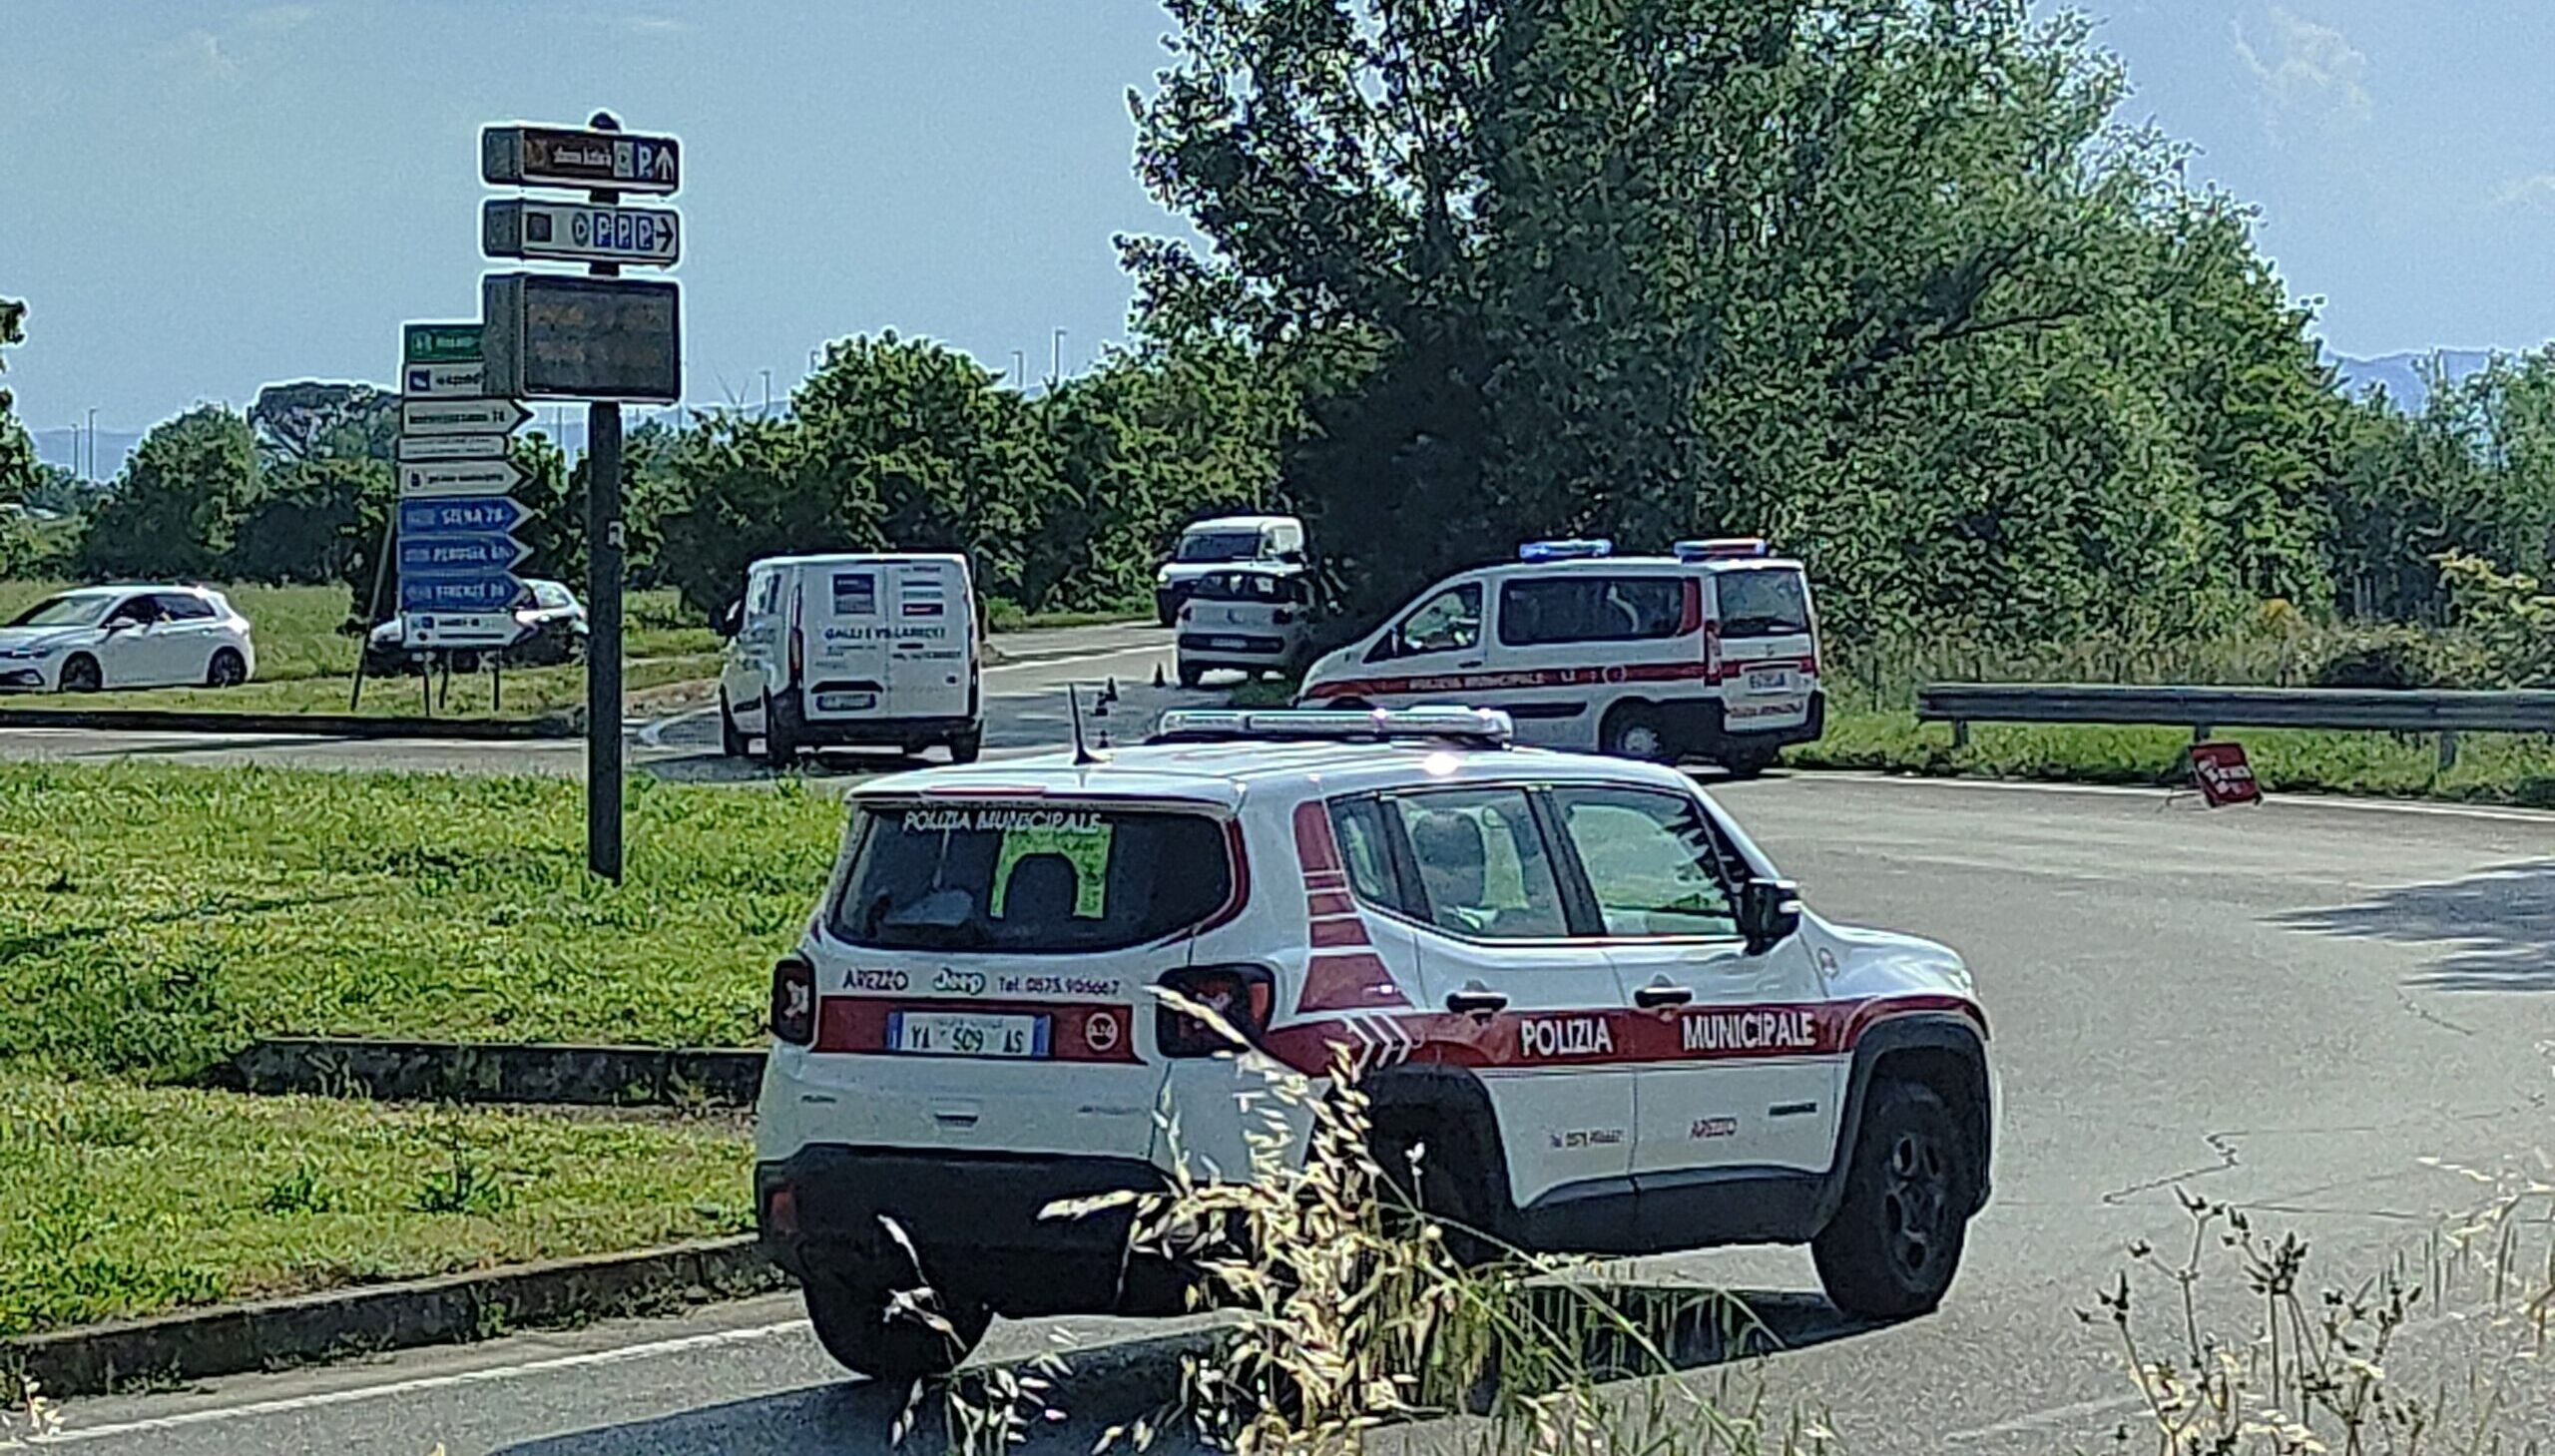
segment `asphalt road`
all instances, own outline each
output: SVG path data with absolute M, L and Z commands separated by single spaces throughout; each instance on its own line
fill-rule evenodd
M 2211 813 L 2146 792 L 1776 776 L 1725 795 L 1822 912 L 1948 940 L 1979 967 L 2004 1096 L 1995 1203 L 1973 1226 L 1963 1275 L 1937 1315 L 1882 1329 L 1846 1326 L 1819 1301 L 1805 1254 L 1734 1249 L 1621 1269 L 1627 1282 L 1707 1281 L 1745 1292 L 1788 1351 L 1763 1366 L 1702 1371 L 1686 1383 L 1762 1382 L 1768 1402 L 1820 1412 L 1850 1453 L 2001 1456 L 2102 1449 L 2135 1406 L 2107 1326 L 2079 1321 L 2135 1240 L 2188 1241 L 2180 1192 L 2242 1203 L 2265 1227 L 2298 1230 L 2312 1241 L 2308 1285 L 2355 1279 L 2477 1202 L 2477 1186 L 2422 1159 L 2493 1168 L 2541 1139 L 2555 1007 L 2555 815 L 2292 802 Z M 785 1298 L 310 1372 L 233 1379 L 196 1392 L 78 1402 L 67 1410 L 71 1444 L 107 1453 L 298 1450 L 476 1453 L 724 1452 L 751 1455 L 884 1451 L 895 1402 L 827 1367 Z M 1098 1429 L 1163 1399 L 1195 1338 L 1085 1321 L 1071 1326 L 1108 1351 L 1078 1359 L 1054 1397 L 1070 1419 L 1044 1432 L 1037 1448 L 1089 1452 Z M 2249 1307 L 2241 1282 L 2224 1274 L 2203 1290 L 2211 1319 Z M 997 1357 L 1045 1348 L 1051 1326 L 999 1326 Z M 2443 1368 L 2418 1345 L 2392 1364 L 2418 1378 Z M 1405 1438 L 1416 1450 L 1450 1449 L 1452 1435 L 1422 1430 Z M 2474 1327 L 2434 1325 L 2435 1344 Z

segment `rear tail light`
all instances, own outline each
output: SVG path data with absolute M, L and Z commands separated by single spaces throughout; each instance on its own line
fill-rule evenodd
M 789 679 L 794 683 L 803 677 L 803 631 L 794 622 L 789 635 L 788 662 Z
M 816 996 L 814 967 L 804 957 L 793 955 L 780 959 L 774 966 L 771 988 L 769 1023 L 772 1034 L 779 1041 L 798 1046 L 809 1046 L 814 1041 L 816 1028 Z
M 1704 625 L 1704 661 L 1705 681 L 1709 683 L 1718 682 L 1723 675 L 1721 627 L 1719 622 L 1708 620 Z
M 1174 995 L 1158 1001 L 1155 1030 L 1156 1047 L 1163 1057 L 1194 1058 L 1241 1051 L 1232 1038 L 1237 1035 L 1253 1046 L 1259 1045 L 1267 1030 L 1274 998 L 1274 980 L 1268 969 L 1250 964 L 1180 968 L 1161 977 L 1160 986 Z M 1174 1003 L 1174 997 L 1213 1013 L 1231 1028 L 1230 1032 Z
M 1178 621 L 1186 623 L 1193 619 L 1194 609 L 1188 605 L 1182 605 L 1178 610 L 1176 616 Z

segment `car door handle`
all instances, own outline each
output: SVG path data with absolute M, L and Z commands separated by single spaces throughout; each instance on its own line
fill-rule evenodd
M 1483 666 L 1485 660 L 1478 658 L 1459 660 L 1454 666 L 1464 669 L 1470 669 L 1479 668 Z
M 1448 994 L 1444 1002 L 1450 1011 L 1468 1014 L 1490 1014 L 1503 1010 L 1510 1001 L 1505 994 L 1477 986 L 1468 986 Z
M 1632 995 L 1635 1005 L 1647 1009 L 1686 1005 L 1693 1001 L 1695 992 L 1689 987 L 1664 984 L 1652 984 L 1637 988 Z

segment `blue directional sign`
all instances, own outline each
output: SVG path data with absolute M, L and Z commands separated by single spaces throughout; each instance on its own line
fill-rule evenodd
M 402 537 L 443 533 L 506 534 L 525 521 L 529 513 L 511 496 L 483 497 L 437 497 L 405 499 L 399 503 L 398 531 Z
M 508 572 L 529 554 L 529 549 L 508 535 L 465 535 L 434 533 L 403 537 L 398 544 L 398 566 L 403 578 L 412 575 L 467 577 Z
M 513 606 L 525 589 L 514 577 L 500 573 L 473 577 L 412 577 L 403 574 L 400 584 L 400 604 L 403 612 L 496 612 Z

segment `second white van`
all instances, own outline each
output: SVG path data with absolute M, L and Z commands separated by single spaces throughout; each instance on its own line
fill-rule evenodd
M 742 757 L 759 738 L 767 762 L 785 766 L 804 748 L 839 745 L 895 747 L 910 755 L 939 744 L 959 763 L 975 760 L 982 744 L 979 617 L 967 561 L 958 555 L 861 554 L 779 557 L 753 563 L 742 599 L 723 624 L 731 640 L 719 690 L 723 752 Z

